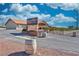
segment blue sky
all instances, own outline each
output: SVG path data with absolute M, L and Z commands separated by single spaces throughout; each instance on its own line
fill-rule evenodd
M 75 10 L 75 9 L 78 10 L 78 6 L 79 4 L 75 3 L 64 3 L 66 4 L 62 3 L 50 3 L 52 4 L 48 3 L 50 4 L 38 3 L 23 3 L 17 4 L 11 3 L 13 4 L 9 3 L 3 4 L 5 3 L 1 4 L 0 5 L 0 23 L 7 21 L 7 19 L 11 17 L 11 18 L 15 18 L 23 20 L 27 20 L 25 19 L 32 17 L 37 17 L 42 20 L 46 21 L 50 26 L 64 27 L 71 26 L 75 26 L 76 23 L 77 13 Z

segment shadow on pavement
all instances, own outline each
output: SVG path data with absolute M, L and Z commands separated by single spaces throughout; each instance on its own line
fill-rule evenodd
M 9 54 L 8 56 L 28 56 L 32 55 L 27 53 L 24 51 L 20 51 L 22 52 L 17 52 Z
M 16 36 L 24 36 L 29 35 L 25 33 L 9 33 Z

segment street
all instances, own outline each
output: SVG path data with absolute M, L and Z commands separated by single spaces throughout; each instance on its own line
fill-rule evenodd
M 37 38 L 37 43 L 38 47 L 49 48 L 59 49 L 60 50 L 72 52 L 79 53 L 79 45 L 78 47 L 79 43 L 79 38 L 77 37 L 72 37 L 59 35 L 53 34 L 48 33 L 47 37 L 45 38 Z M 20 31 L 12 30 L 0 30 L 0 36 L 0 40 L 3 40 L 1 38 L 4 38 L 6 40 L 11 40 L 16 42 L 23 43 L 24 45 L 25 41 L 17 38 L 15 37 L 17 36 L 25 36 L 27 35 L 23 35 Z M 78 33 L 78 32 L 77 31 L 77 33 Z M 16 33 L 16 34 L 15 35 L 15 33 Z

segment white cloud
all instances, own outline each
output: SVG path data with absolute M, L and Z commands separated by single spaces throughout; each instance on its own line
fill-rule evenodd
M 56 26 L 55 27 L 58 27 L 58 28 L 68 28 L 67 26 L 59 26 L 59 25 Z M 54 27 L 54 26 L 53 26 Z
M 1 11 L 4 12 L 4 13 L 9 11 L 8 10 L 7 8 Z
M 5 3 L 0 3 L 3 5 L 5 5 Z
M 46 5 L 50 6 L 52 8 L 57 9 L 59 7 L 64 10 L 69 10 L 78 9 L 79 8 L 79 4 L 77 3 L 50 3 Z
M 59 14 L 54 17 L 51 17 L 51 21 L 47 22 L 52 25 L 59 23 L 57 24 L 61 23 L 59 24 L 66 22 L 77 22 L 75 21 L 77 20 L 72 17 L 67 17 L 62 14 Z
M 13 12 L 14 14 L 15 12 L 16 17 L 20 19 L 25 19 L 35 17 L 39 17 L 37 18 L 45 20 L 49 19 L 50 16 L 51 18 L 51 15 L 49 14 L 33 14 L 30 12 L 35 12 L 39 11 L 36 5 L 27 4 L 25 5 L 20 4 L 16 3 L 12 4 L 11 5 L 9 11 Z M 8 10 L 9 9 L 5 9 L 1 12 L 7 12 Z M 43 5 L 43 3 L 40 4 Z
M 62 5 L 59 3 L 51 3 L 47 4 L 47 5 L 54 9 L 57 9 L 59 5 Z
M 0 15 L 0 24 L 4 24 L 8 18 L 6 15 Z
M 47 22 L 50 21 L 51 15 L 49 14 L 41 14 L 40 17 L 41 15 L 41 19 Z
M 23 11 L 29 11 L 34 12 L 38 10 L 38 8 L 34 5 L 26 4 L 28 5 L 26 5 L 22 7 Z
M 65 10 L 69 10 L 78 9 L 79 8 L 79 4 L 77 3 L 65 3 L 60 6 L 61 8 L 61 9 Z
M 61 23 L 62 22 L 72 22 L 76 21 L 74 18 L 70 17 L 63 16 L 65 15 L 61 13 L 52 18 L 55 19 L 52 21 L 57 21 Z
M 28 15 L 23 15 L 17 14 L 16 16 L 12 15 L 0 15 L 0 19 L 4 20 L 5 23 L 9 18 L 19 19 L 22 20 L 26 20 L 28 18 L 34 17 L 38 17 L 39 19 L 47 21 L 48 24 L 52 26 L 56 26 L 55 25 L 58 27 L 61 27 L 61 25 L 57 25 L 55 24 L 60 24 L 66 22 L 76 22 L 76 20 L 75 19 L 71 17 L 67 17 L 62 14 L 59 14 L 54 17 L 50 17 L 52 16 L 49 14 L 33 14 L 29 13 Z
M 12 11 L 21 12 L 22 10 L 22 5 L 20 4 L 12 4 L 10 10 Z
M 16 17 L 17 18 L 20 20 L 26 20 L 28 18 L 26 17 L 28 16 L 24 15 L 17 14 Z
M 50 14 L 30 14 L 32 13 L 29 14 L 25 17 L 30 18 L 37 17 L 42 20 L 47 21 L 49 21 L 51 16 Z
M 0 19 L 5 18 L 7 16 L 5 15 L 0 15 Z
M 12 4 L 10 10 L 10 11 L 23 12 L 34 12 L 38 11 L 38 9 L 36 5 L 33 5 L 27 4 L 23 6 L 22 4 Z
M 0 19 L 1 17 L 4 21 L 5 18 L 5 20 L 10 18 L 14 18 L 22 20 L 25 20 L 29 18 L 37 17 L 42 20 L 48 21 L 50 19 L 51 15 L 49 14 L 34 14 L 29 13 L 25 14 L 16 14 L 15 16 L 13 15 L 0 15 Z
M 13 19 L 17 18 L 13 15 L 0 15 L 0 21 L 1 21 L 5 23 L 9 18 L 15 18 Z
M 44 3 L 40 3 L 40 5 L 44 5 Z

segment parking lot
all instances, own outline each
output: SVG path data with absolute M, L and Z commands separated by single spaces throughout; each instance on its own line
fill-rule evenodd
M 52 48 L 62 50 L 64 51 L 67 51 L 79 54 L 79 45 L 78 47 L 79 43 L 79 38 L 77 37 L 72 37 L 59 35 L 53 34 L 48 33 L 47 37 L 45 38 L 36 38 L 37 40 L 38 47 L 49 48 L 54 49 Z M 25 44 L 25 41 L 24 40 L 20 40 L 17 38 L 15 37 L 18 36 L 26 36 L 26 35 L 21 33 L 21 31 L 11 30 L 0 30 L 0 40 L 9 40 L 17 42 L 23 44 Z M 3 38 L 5 39 L 2 39 Z

